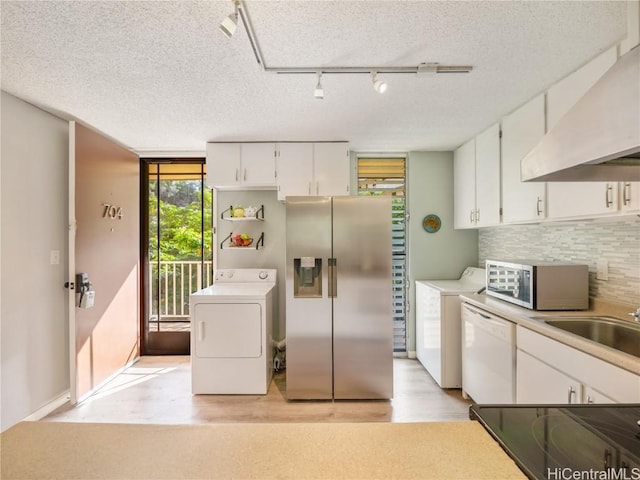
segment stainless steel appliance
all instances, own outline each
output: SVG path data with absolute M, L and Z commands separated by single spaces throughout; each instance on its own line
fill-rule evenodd
M 287 359 L 286 378 L 288 399 L 387 399 L 393 396 L 393 364 L 391 205 L 390 198 L 345 196 L 341 197 L 286 197 L 286 321 Z
M 565 262 L 543 262 L 526 260 L 512 261 L 506 261 L 486 260 L 486 294 L 533 310 L 577 310 L 588 309 L 589 305 L 588 290 L 588 266 L 584 265 Z

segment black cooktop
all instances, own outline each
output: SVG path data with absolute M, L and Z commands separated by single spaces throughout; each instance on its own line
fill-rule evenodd
M 628 405 L 471 405 L 469 414 L 470 418 L 479 421 L 513 459 L 530 479 L 560 480 L 577 478 L 600 479 L 640 480 L 640 404 Z

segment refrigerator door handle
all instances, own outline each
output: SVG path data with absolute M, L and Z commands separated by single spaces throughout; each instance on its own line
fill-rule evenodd
M 328 258 L 328 279 L 329 283 L 328 288 L 328 298 L 337 298 L 337 262 L 336 258 Z

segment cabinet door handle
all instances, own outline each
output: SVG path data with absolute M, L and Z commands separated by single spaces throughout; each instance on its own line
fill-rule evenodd
M 316 195 L 319 195 L 319 181 L 316 181 Z
M 537 216 L 540 216 L 542 213 L 541 207 L 542 201 L 542 200 L 539 196 L 537 197 L 537 201 L 536 208 Z
M 475 218 L 475 222 L 478 223 L 480 219 L 480 212 L 478 208 L 476 211 Z
M 474 211 L 472 210 L 470 210 L 470 223 L 474 223 Z
M 609 208 L 611 206 L 613 202 L 611 198 L 612 186 L 609 184 L 607 184 L 605 195 L 605 202 L 606 208 Z
M 308 194 L 310 197 L 311 193 L 311 182 L 308 182 Z
M 576 392 L 573 386 L 570 386 L 568 390 L 567 404 L 572 404 L 572 396 L 574 396 Z
M 588 404 L 592 404 L 594 403 L 593 399 L 589 394 L 587 397 L 587 402 Z
M 631 184 L 627 182 L 624 183 L 623 192 L 623 204 L 626 206 L 630 204 L 631 202 Z
M 247 170 L 245 167 L 243 170 L 243 181 L 246 181 L 247 179 Z
M 235 173 L 235 179 L 237 183 L 239 180 L 239 170 L 240 169 L 236 168 Z

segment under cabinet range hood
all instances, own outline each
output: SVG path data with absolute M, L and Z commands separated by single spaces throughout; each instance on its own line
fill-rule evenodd
M 594 85 L 521 162 L 522 181 L 640 181 L 640 47 L 636 47 L 619 59 Z

